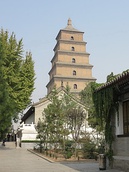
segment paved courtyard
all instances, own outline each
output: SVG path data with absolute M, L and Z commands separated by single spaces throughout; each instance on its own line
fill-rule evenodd
M 25 149 L 19 148 L 11 148 L 7 146 L 4 146 L 6 147 L 0 145 L 0 172 L 100 172 L 99 168 L 98 163 L 92 163 L 86 162 L 88 163 L 80 162 L 74 162 L 66 163 L 53 162 L 53 163 L 46 160 L 30 152 Z M 102 170 L 100 171 L 109 172 L 119 172 L 121 171 L 113 170 Z

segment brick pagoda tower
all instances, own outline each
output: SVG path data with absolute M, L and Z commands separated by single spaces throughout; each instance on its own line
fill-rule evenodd
M 84 32 L 78 31 L 77 29 L 73 28 L 71 19 L 68 19 L 68 21 L 67 26 L 63 29 L 60 30 L 56 38 L 57 42 L 54 48 L 54 55 L 51 61 L 52 65 L 52 67 L 50 71 L 49 72 L 50 80 L 46 87 L 47 87 L 47 91 L 48 95 L 56 84 L 56 88 L 60 88 L 62 84 L 65 88 L 67 84 L 71 88 L 71 92 L 78 95 L 79 92 L 85 88 L 86 84 L 86 83 L 96 81 L 96 79 L 92 77 L 92 70 L 93 66 L 89 63 L 89 53 L 87 53 L 86 48 L 86 42 L 83 41 L 83 36 Z

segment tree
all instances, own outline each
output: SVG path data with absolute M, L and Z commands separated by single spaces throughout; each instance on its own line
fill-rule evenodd
M 99 84 L 94 82 L 89 82 L 91 83 L 88 83 L 84 89 L 84 91 L 83 89 L 80 93 L 81 100 L 86 107 L 87 107 L 88 111 L 88 122 L 89 126 L 90 126 L 98 131 L 102 131 L 102 129 L 99 124 L 99 120 L 100 121 L 97 117 L 95 110 L 95 108 L 93 100 L 93 94 L 96 88 L 97 88 L 101 85 L 103 84 Z
M 1 62 L 3 61 L 0 58 L 0 103 L 1 101 L 0 106 L 0 140 L 6 137 L 5 136 L 5 135 L 8 130 L 8 127 L 12 126 L 11 125 L 11 116 L 14 111 L 14 103 L 10 98 L 9 94 L 7 90 L 7 85 L 4 78 L 3 77 L 2 69 L 3 67 Z
M 64 128 L 64 119 L 62 110 L 61 106 L 62 102 L 55 87 L 52 91 L 48 97 L 49 98 L 51 102 L 47 107 L 48 108 L 45 108 L 43 113 L 45 116 L 45 120 L 48 125 L 47 124 L 48 128 L 48 131 L 49 141 L 53 143 L 54 145 L 55 150 L 57 149 L 58 145 L 58 144 L 62 142 L 62 135 Z
M 91 83 L 88 83 L 84 89 L 85 90 L 82 90 L 80 94 L 81 97 L 81 101 L 86 105 L 88 112 L 88 116 L 87 121 L 88 119 L 88 125 L 92 128 L 92 132 L 85 132 L 87 131 L 82 132 L 82 135 L 84 138 L 90 135 L 90 138 L 92 138 L 92 140 L 96 145 L 97 147 L 104 144 L 102 143 L 105 142 L 104 137 L 104 127 L 103 127 L 101 118 L 99 117 L 96 111 L 94 101 L 94 93 L 96 89 L 102 85 L 102 84 L 94 82 L 89 82 Z
M 64 130 L 63 137 L 63 143 L 64 155 L 66 152 L 66 144 L 69 143 L 68 138 L 68 136 L 70 133 L 68 125 L 69 119 L 69 114 L 68 116 L 70 109 L 72 109 L 77 106 L 76 105 L 75 101 L 73 101 L 73 98 L 71 93 L 70 92 L 70 88 L 67 84 L 66 87 L 64 94 L 62 96 L 62 108 L 64 116 L 64 128 L 63 132 Z
M 17 118 L 19 113 L 25 109 L 31 102 L 30 98 L 32 93 L 34 89 L 35 72 L 34 71 L 34 63 L 32 60 L 32 56 L 30 52 L 26 54 L 25 59 L 23 56 L 23 46 L 22 39 L 19 41 L 17 41 L 15 36 L 13 32 L 10 37 L 8 32 L 1 29 L 0 34 L 0 81 L 1 79 L 0 88 L 0 102 L 2 102 L 0 106 L 0 122 L 2 125 L 0 125 L 0 137 L 4 137 L 2 136 L 3 134 L 1 133 L 6 133 L 11 124 L 12 119 Z M 2 127 L 3 124 L 4 127 Z
M 46 135 L 48 136 L 47 139 L 54 147 L 54 148 L 56 152 L 57 148 L 61 148 L 63 147 L 64 154 L 69 153 L 67 152 L 66 151 L 66 146 L 68 142 L 68 136 L 71 134 L 75 143 L 75 150 L 76 148 L 76 143 L 78 142 L 81 130 L 80 132 L 80 130 L 83 125 L 84 119 L 86 119 L 85 116 L 86 118 L 84 107 L 80 106 L 75 102 L 77 101 L 73 99 L 69 91 L 70 91 L 68 87 L 67 86 L 65 91 L 57 93 L 56 87 L 55 87 L 48 96 L 48 100 L 49 99 L 51 103 L 44 109 L 43 114 L 42 126 L 45 124 L 47 127 L 47 131 Z M 39 124 L 39 128 L 38 130 L 40 133 L 40 137 L 43 133 L 44 136 L 43 128 Z M 76 151 L 75 154 L 76 156 Z M 40 124 L 40 120 L 39 123 Z
M 92 141 L 90 137 L 86 137 L 85 140 L 85 142 L 83 144 L 83 148 L 82 148 L 84 156 L 84 158 L 88 158 L 91 159 L 96 158 L 97 160 L 96 156 L 98 155 L 95 155 L 96 149 L 96 144 Z
M 117 113 L 118 109 L 118 100 L 119 90 L 117 86 L 117 85 L 114 84 L 110 85 L 110 82 L 112 82 L 115 78 L 119 76 L 121 74 L 115 75 L 114 75 L 112 71 L 111 74 L 107 76 L 107 80 L 105 84 L 91 83 L 90 83 L 92 99 L 93 109 L 93 113 L 88 113 L 90 114 L 88 120 L 89 124 L 93 127 L 97 129 L 98 131 L 103 132 L 104 138 L 104 139 L 102 142 L 102 147 L 104 147 L 106 146 L 107 155 L 110 161 L 111 160 L 112 160 L 113 151 L 112 148 L 112 144 L 114 140 L 113 129 L 112 120 L 112 116 Z M 88 92 L 88 87 L 86 87 L 85 90 L 84 89 L 82 93 L 81 91 L 82 100 L 87 102 L 88 97 L 86 93 Z M 108 84 L 109 82 L 109 86 L 108 86 L 107 82 Z M 123 73 L 126 72 L 125 70 Z M 107 85 L 105 88 L 106 83 Z
M 37 138 L 40 139 L 40 152 L 42 152 L 42 145 L 44 149 L 47 149 L 48 133 L 48 127 L 46 121 L 43 119 L 42 121 L 40 118 L 37 124 L 36 129 L 38 133 Z
M 77 106 L 72 109 L 69 109 L 68 116 L 68 126 L 70 130 L 70 132 L 72 135 L 72 137 L 75 142 L 75 157 L 77 156 L 76 147 L 77 149 L 77 144 L 79 140 L 81 133 L 81 128 L 83 127 L 84 121 L 86 118 L 86 112 L 84 108 L 84 107 L 76 105 Z
M 17 102 L 19 106 L 18 107 L 18 111 L 25 109 L 29 104 L 30 106 L 31 101 L 30 97 L 34 89 L 34 83 L 35 77 L 34 79 L 35 74 L 34 69 L 34 64 L 32 60 L 32 55 L 29 51 L 29 53 L 26 53 L 26 57 L 21 66 L 21 68 L 19 74 L 20 77 L 19 80 L 20 83 L 18 87 L 17 88 L 16 86 L 14 91 L 18 93 L 17 96 Z M 20 91 L 17 91 L 18 90 Z

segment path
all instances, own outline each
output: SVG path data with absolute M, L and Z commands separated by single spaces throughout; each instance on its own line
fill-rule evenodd
M 19 148 L 17 149 L 12 146 L 11 148 L 6 145 L 5 147 L 0 145 L 0 172 L 80 172 L 100 172 L 100 170 L 98 168 L 98 164 L 96 163 L 57 163 L 59 162 L 53 163 L 49 162 L 42 158 L 41 158 L 34 154 L 30 152 L 25 149 Z M 118 172 L 120 171 L 112 170 L 104 170 L 104 172 Z

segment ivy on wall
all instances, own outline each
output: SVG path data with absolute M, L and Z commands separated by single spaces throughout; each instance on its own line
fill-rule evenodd
M 116 115 L 115 114 L 118 110 L 118 103 L 117 96 L 119 91 L 118 90 L 116 86 L 112 85 L 113 86 L 106 87 L 99 90 L 96 90 L 93 94 L 93 100 L 95 108 L 96 113 L 96 117 L 101 120 L 99 125 L 100 125 L 102 130 L 104 130 L 105 134 L 105 140 L 107 148 L 106 153 L 110 161 L 111 160 L 112 160 L 113 151 L 112 148 L 112 144 L 114 139 L 113 130 L 112 116 Z

